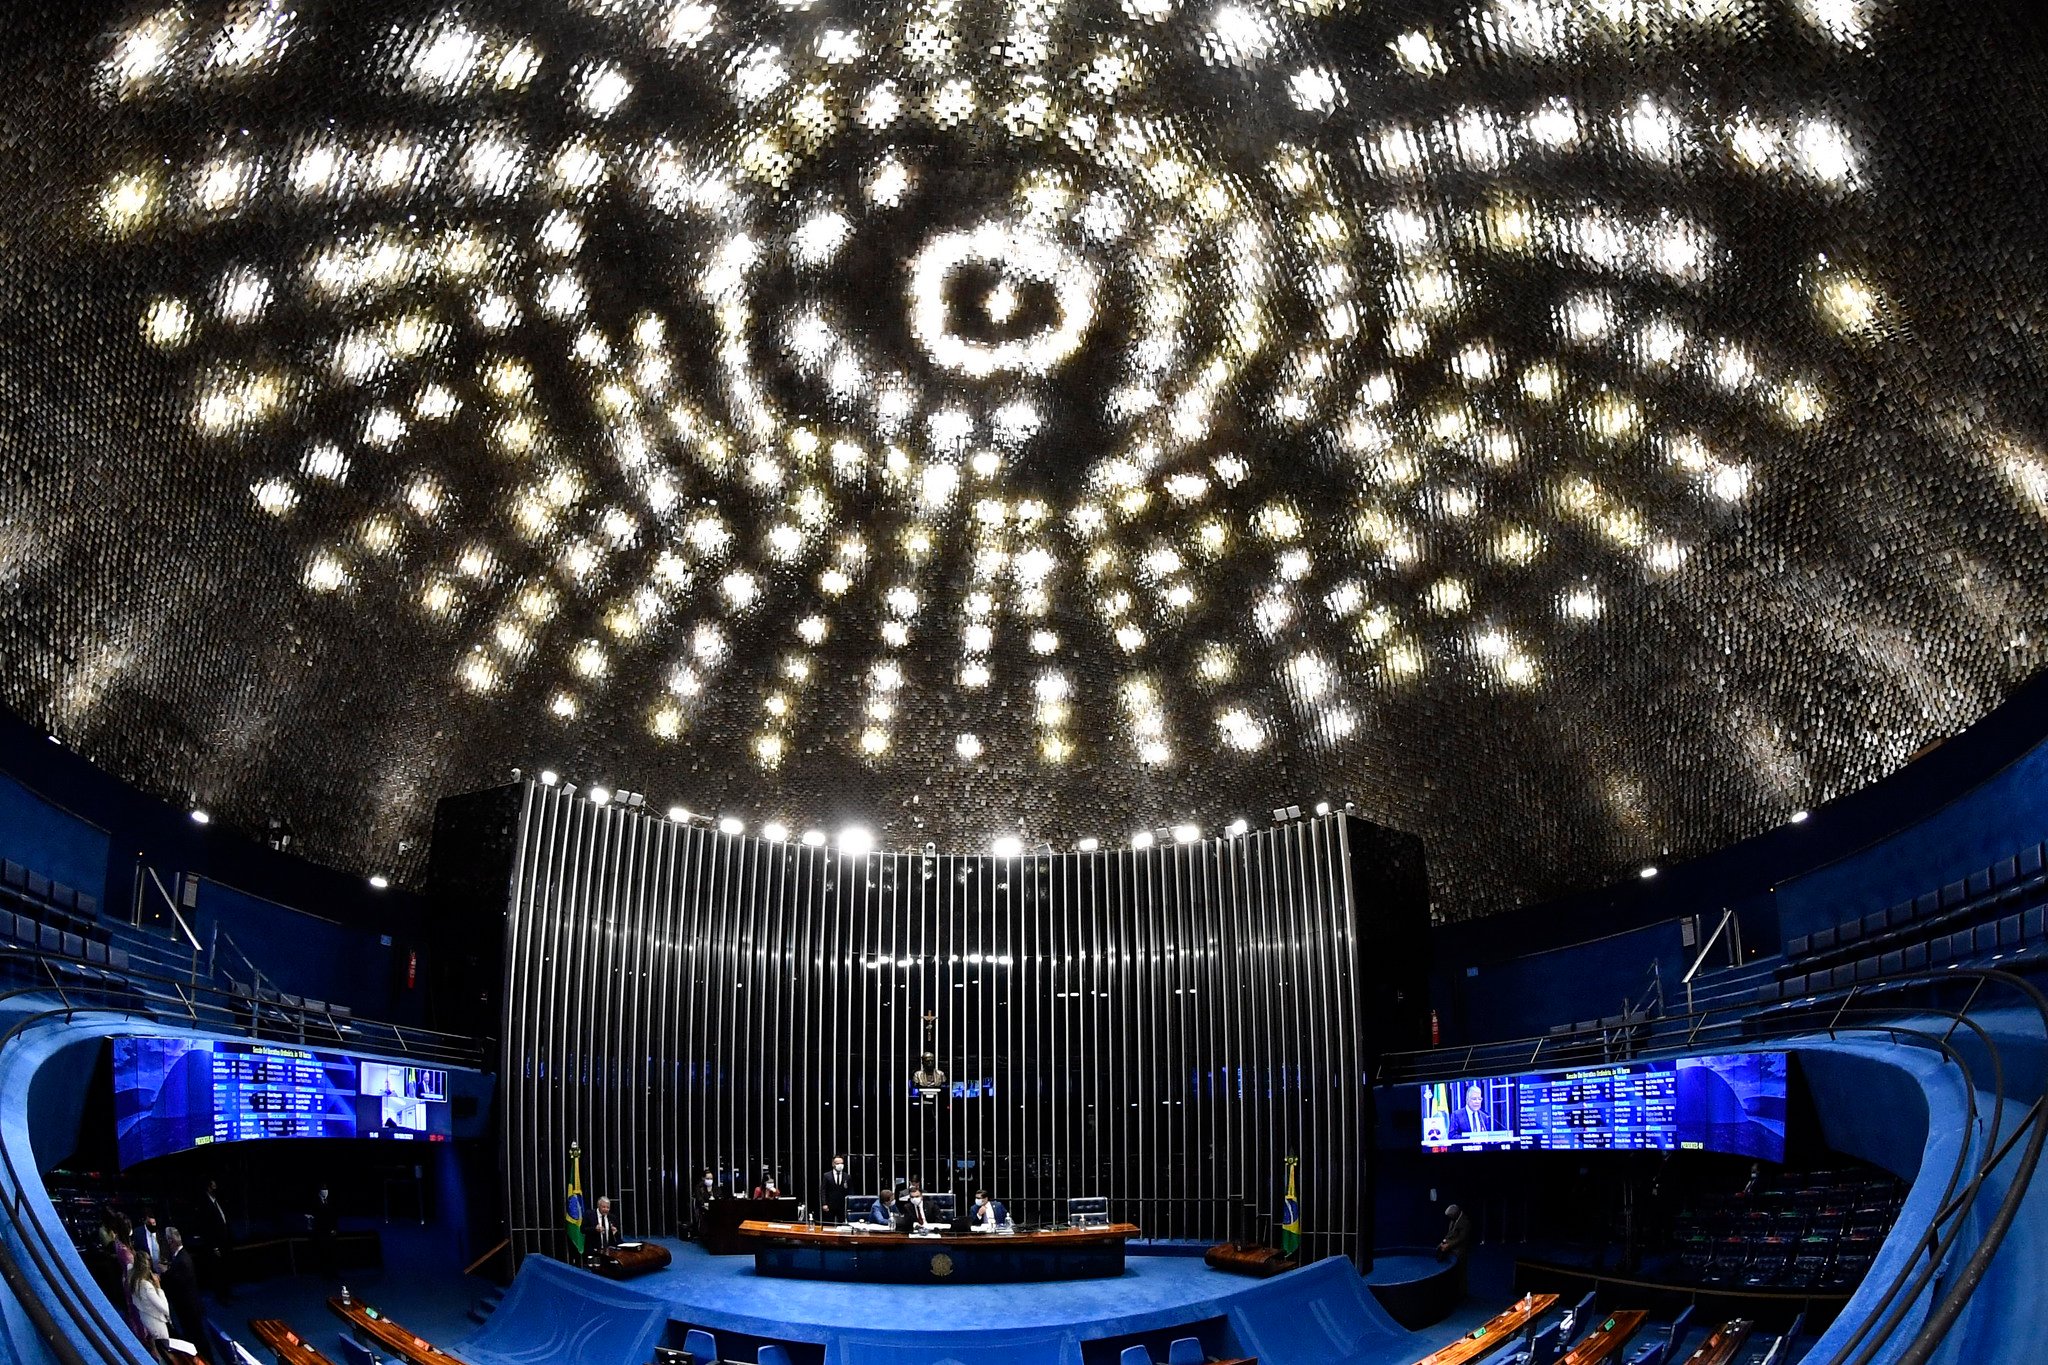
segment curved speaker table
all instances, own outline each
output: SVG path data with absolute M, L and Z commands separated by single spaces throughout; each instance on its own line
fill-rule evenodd
M 757 1273 L 784 1277 L 881 1283 L 984 1284 L 1114 1277 L 1125 1272 L 1125 1242 L 1140 1231 L 1131 1224 L 1000 1233 L 956 1233 L 917 1235 L 884 1231 L 856 1232 L 825 1225 L 747 1221 L 738 1228 L 742 1244 L 754 1251 Z

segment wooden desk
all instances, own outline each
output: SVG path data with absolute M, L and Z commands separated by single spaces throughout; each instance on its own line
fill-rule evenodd
M 1646 1310 L 1621 1310 L 1605 1318 L 1593 1332 L 1559 1360 L 1558 1365 L 1598 1365 L 1619 1353 L 1647 1317 Z
M 705 1251 L 714 1255 L 744 1254 L 752 1249 L 739 1237 L 739 1228 L 747 1221 L 789 1222 L 796 1219 L 799 1203 L 794 1197 L 763 1200 L 724 1198 L 713 1200 L 701 1211 L 696 1231 L 697 1240 Z
M 260 1342 L 273 1353 L 280 1365 L 333 1365 L 327 1357 L 300 1338 L 284 1321 L 275 1319 L 250 1319 L 248 1325 Z
M 1686 1361 L 1684 1365 L 1729 1365 L 1742 1351 L 1754 1329 L 1753 1321 L 1746 1319 L 1734 1319 L 1723 1324 L 1711 1332 L 1706 1340 Z
M 1559 1297 L 1554 1294 L 1531 1294 L 1524 1297 L 1465 1336 L 1424 1358 L 1418 1365 L 1461 1365 L 1499 1349 L 1530 1322 L 1551 1308 Z
M 755 1251 L 757 1273 L 811 1279 L 891 1283 L 1007 1283 L 1111 1277 L 1124 1273 L 1126 1241 L 1140 1232 L 1130 1224 L 999 1233 L 950 1233 L 919 1235 L 887 1231 L 855 1232 L 824 1225 L 747 1221 L 738 1228 L 740 1239 Z
M 414 1365 L 464 1365 L 457 1358 L 437 1348 L 381 1315 L 358 1298 L 345 1303 L 336 1295 L 327 1300 L 330 1310 L 347 1324 L 358 1339 L 384 1353 Z
M 672 1255 L 666 1247 L 651 1241 L 622 1244 L 609 1250 L 593 1252 L 585 1259 L 589 1269 L 608 1279 L 623 1280 L 667 1268 L 672 1262 Z

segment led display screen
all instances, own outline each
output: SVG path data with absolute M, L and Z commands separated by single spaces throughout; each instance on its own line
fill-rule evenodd
M 1780 1051 L 1609 1064 L 1562 1071 L 1429 1083 L 1422 1087 L 1422 1145 L 1433 1150 L 1698 1150 L 1723 1152 L 1774 1161 L 1783 1160 L 1787 1098 L 1787 1056 Z
M 122 1168 L 154 1157 L 210 1144 L 274 1138 L 372 1138 L 403 1141 L 441 1141 L 451 1136 L 447 1072 L 283 1045 L 160 1037 L 127 1037 L 114 1039 L 113 1082 L 118 1151 Z

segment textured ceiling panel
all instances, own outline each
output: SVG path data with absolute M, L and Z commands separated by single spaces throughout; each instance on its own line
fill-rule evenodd
M 1914 749 L 1973 721 L 2042 663 L 2044 454 L 2041 48 L 2022 19 L 1924 0 L 852 2 L 281 3 L 29 9 L 0 36 L 0 476 L 0 694 L 123 777 L 359 869 L 416 873 L 435 796 L 540 765 L 758 826 L 867 825 L 884 845 L 1070 842 L 1334 797 L 1429 840 L 1441 914 L 1477 914 L 1729 842 L 1897 768 Z

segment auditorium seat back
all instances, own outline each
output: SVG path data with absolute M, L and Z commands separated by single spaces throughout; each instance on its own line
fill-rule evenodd
M 378 1358 L 373 1352 L 346 1332 L 337 1335 L 340 1365 L 379 1365 Z
M 792 1365 L 791 1357 L 786 1349 L 781 1345 L 770 1343 L 760 1346 L 757 1357 L 757 1365 Z
M 848 1194 L 846 1211 L 849 1222 L 860 1222 L 868 1220 L 872 1214 L 873 1208 L 877 1201 L 877 1194 Z
M 1176 1338 L 1169 1345 L 1168 1365 L 1204 1365 L 1207 1360 L 1207 1353 L 1198 1339 L 1191 1337 Z
M 1108 1203 L 1107 1198 L 1102 1196 L 1073 1197 L 1066 1201 L 1068 1223 L 1077 1226 L 1105 1226 L 1109 1224 Z
M 1119 1365 L 1154 1365 L 1148 1351 L 1144 1345 L 1133 1345 L 1124 1348 L 1120 1354 Z
M 718 1358 L 715 1339 L 710 1332 L 700 1329 L 690 1329 L 685 1333 L 684 1348 L 691 1356 L 696 1365 L 714 1365 Z

